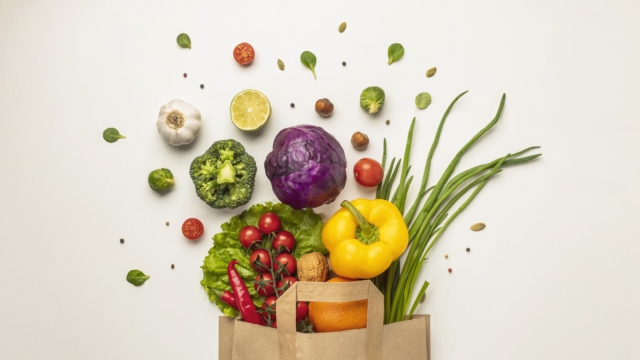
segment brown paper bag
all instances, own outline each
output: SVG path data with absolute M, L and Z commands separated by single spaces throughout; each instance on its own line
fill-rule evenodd
M 383 296 L 371 282 L 367 280 L 347 283 L 330 283 L 298 282 L 277 300 L 277 309 L 278 329 L 268 328 L 225 317 L 220 317 L 219 330 L 219 360 L 345 360 L 361 360 L 430 359 L 430 319 L 428 315 L 416 315 L 410 320 L 383 326 Z M 337 332 L 305 334 L 296 332 L 296 301 L 342 302 L 368 299 L 367 328 Z

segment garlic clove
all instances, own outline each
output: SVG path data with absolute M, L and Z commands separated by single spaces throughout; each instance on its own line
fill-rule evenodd
M 184 109 L 191 105 L 179 99 L 174 99 L 165 105 L 166 106 L 168 110 L 167 112 L 174 110 L 184 111 Z
M 178 136 L 178 132 L 175 130 L 164 131 L 166 132 L 163 135 L 164 139 L 170 144 L 174 146 L 177 146 L 182 145 Z
M 191 143 L 195 138 L 195 134 L 192 130 L 185 127 L 182 128 L 176 131 L 177 137 L 177 138 L 182 140 L 180 145 L 187 144 Z
M 190 132 L 191 136 L 195 137 L 196 136 L 198 135 L 201 130 L 201 123 L 192 121 L 191 122 L 187 121 L 181 130 L 186 130 Z

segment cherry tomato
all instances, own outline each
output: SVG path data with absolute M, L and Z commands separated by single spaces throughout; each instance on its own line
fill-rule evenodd
M 252 267 L 255 271 L 260 273 L 269 272 L 271 268 L 271 258 L 269 252 L 263 249 L 254 250 L 250 256 L 250 263 Z M 259 260 L 263 265 L 257 266 L 253 263 L 257 261 L 255 260 Z
M 254 282 L 254 288 L 261 296 L 266 297 L 274 294 L 273 278 L 271 274 L 267 272 L 268 273 L 262 273 L 257 276 Z
M 235 59 L 239 64 L 244 65 L 248 65 L 254 60 L 255 56 L 255 52 L 253 48 L 250 44 L 244 42 L 239 44 L 235 47 L 233 51 L 233 55 Z
M 376 160 L 368 158 L 363 158 L 356 162 L 354 166 L 354 175 L 358 183 L 363 186 L 368 187 L 374 187 L 381 183 L 383 179 L 384 172 L 382 166 Z
M 239 233 L 239 240 L 243 247 L 248 248 L 256 241 L 261 241 L 262 235 L 260 231 L 257 227 L 248 225 L 241 229 Z
M 268 322 L 269 316 L 270 314 L 272 323 L 276 320 L 276 305 L 277 297 L 275 296 L 270 296 L 265 299 L 264 299 L 262 307 L 263 310 L 267 310 L 268 307 L 270 309 L 274 312 L 264 313 L 263 314 L 263 315 Z
M 280 296 L 294 284 L 297 282 L 297 278 L 290 276 L 285 276 L 283 279 L 278 281 L 277 286 L 277 291 Z
M 277 233 L 276 234 L 272 244 L 273 250 L 280 251 L 281 247 L 285 251 L 289 253 L 293 251 L 295 244 L 295 240 L 293 236 L 290 232 L 284 230 Z
M 286 271 L 283 271 L 282 274 L 284 276 L 289 276 L 293 275 L 297 268 L 297 263 L 295 259 L 291 254 L 287 253 L 281 253 L 274 258 L 275 263 L 274 264 L 274 271 L 278 271 L 280 267 L 279 264 L 286 267 Z
M 201 221 L 195 218 L 189 218 L 183 223 L 182 228 L 182 232 L 185 237 L 191 240 L 196 240 L 201 237 L 204 231 L 203 225 Z
M 281 221 L 277 215 L 271 212 L 267 212 L 261 216 L 258 223 L 260 230 L 263 234 L 269 234 L 276 231 L 280 229 L 281 225 Z
M 296 322 L 300 322 L 304 320 L 307 317 L 308 313 L 308 306 L 306 302 L 297 302 L 296 309 Z

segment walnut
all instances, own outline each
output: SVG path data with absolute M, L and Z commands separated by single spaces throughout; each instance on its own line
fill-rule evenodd
M 322 254 L 318 252 L 314 252 L 303 255 L 297 262 L 297 272 L 299 281 L 320 282 L 325 282 L 327 279 L 329 266 L 326 257 Z

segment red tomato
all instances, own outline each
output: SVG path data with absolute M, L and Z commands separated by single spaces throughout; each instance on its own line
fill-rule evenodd
M 384 172 L 382 166 L 376 160 L 368 158 L 363 158 L 356 162 L 354 166 L 354 175 L 358 183 L 363 186 L 368 187 L 374 187 L 381 183 L 383 179 Z
M 253 243 L 257 241 L 261 241 L 262 235 L 257 227 L 248 225 L 241 229 L 239 233 L 239 241 L 245 248 L 249 248 Z
M 254 288 L 261 296 L 266 297 L 274 294 L 273 278 L 271 274 L 267 272 L 267 273 L 258 274 L 254 282 Z
M 283 271 L 282 274 L 284 276 L 290 276 L 294 274 L 297 268 L 297 263 L 295 259 L 291 254 L 287 253 L 281 253 L 274 258 L 274 269 L 276 272 L 280 268 L 279 264 L 286 267 L 286 271 Z
M 255 271 L 260 273 L 269 272 L 271 268 L 271 258 L 269 252 L 263 249 L 254 250 L 250 256 L 250 263 L 252 267 L 253 267 Z M 253 263 L 258 259 L 264 265 L 257 266 Z
M 281 295 L 287 290 L 294 284 L 298 281 L 297 280 L 296 278 L 291 276 L 287 276 L 277 282 L 277 290 L 279 295 Z
M 270 325 L 274 328 L 277 328 L 277 321 L 273 321 L 274 322 Z
M 280 251 L 281 247 L 285 251 L 289 253 L 293 251 L 295 244 L 295 240 L 293 236 L 290 232 L 284 230 L 277 233 L 276 234 L 272 244 L 273 250 Z
M 248 65 L 254 60 L 255 56 L 255 52 L 253 48 L 250 44 L 244 42 L 239 44 L 235 47 L 233 51 L 233 55 L 235 59 L 239 64 L 244 65 Z
M 195 218 L 189 218 L 183 223 L 182 228 L 182 232 L 185 237 L 191 240 L 196 240 L 203 235 L 204 229 L 203 225 L 201 221 Z
M 267 212 L 261 216 L 258 223 L 260 230 L 263 234 L 269 234 L 276 231 L 280 229 L 281 225 L 281 221 L 277 215 L 271 212 Z
M 270 314 L 271 316 L 272 324 L 276 319 L 276 305 L 277 297 L 275 296 L 268 296 L 263 302 L 262 309 L 266 311 L 268 307 L 273 312 L 263 313 L 263 315 L 268 322 L 269 316 Z
M 306 302 L 297 302 L 296 309 L 296 322 L 300 322 L 304 320 L 307 317 L 308 313 L 308 306 Z

